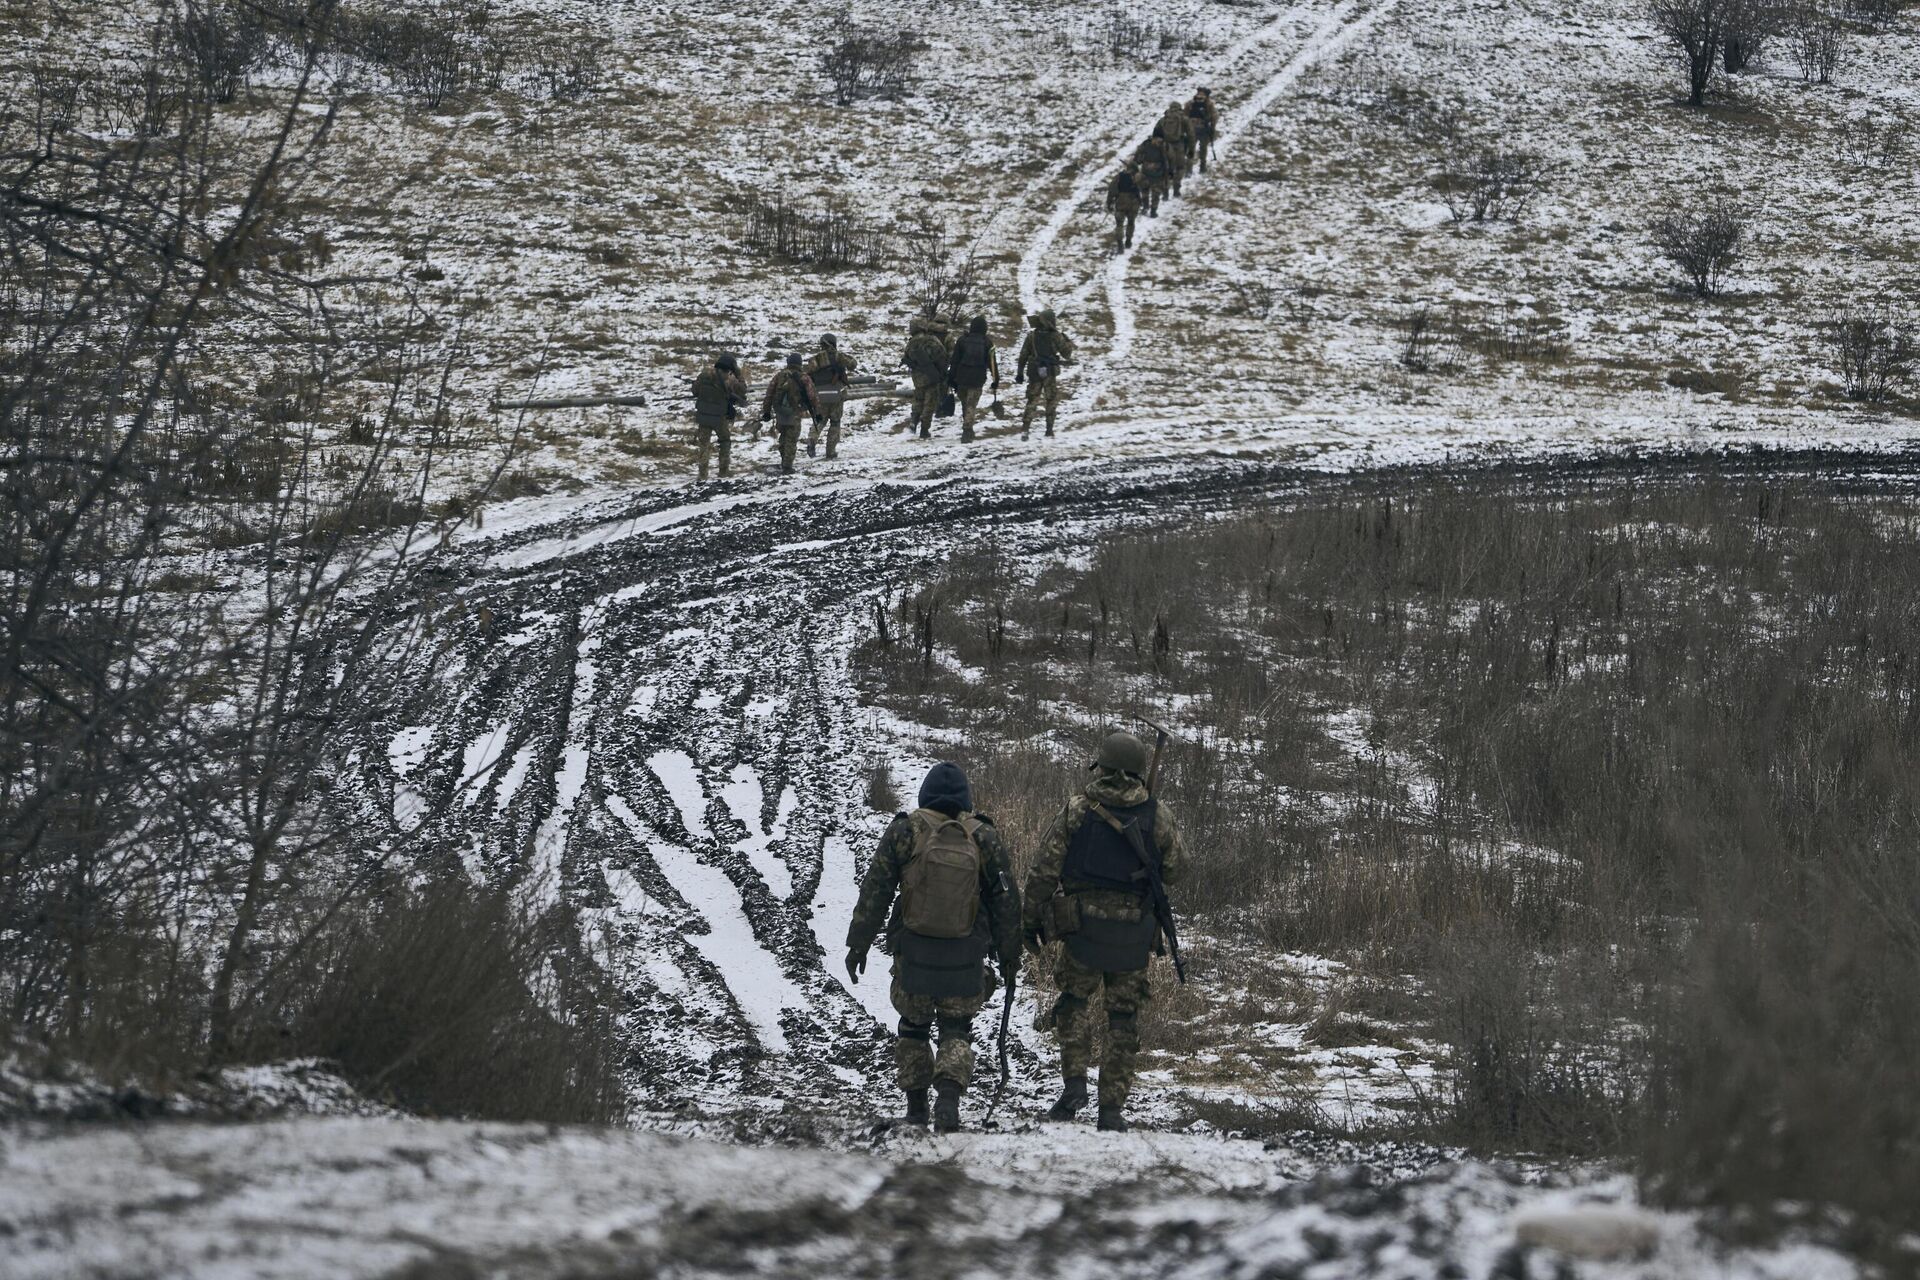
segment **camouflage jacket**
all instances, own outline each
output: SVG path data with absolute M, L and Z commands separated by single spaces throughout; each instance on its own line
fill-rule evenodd
M 1095 801 L 1109 808 L 1137 806 L 1150 798 L 1145 784 L 1120 773 L 1103 772 L 1080 794 L 1071 798 L 1061 813 L 1055 817 L 1039 849 L 1025 884 L 1023 927 L 1029 932 L 1037 930 L 1051 898 L 1059 891 L 1080 895 L 1082 909 L 1095 915 L 1121 919 L 1138 918 L 1141 904 L 1137 895 L 1121 890 L 1103 889 L 1062 880 L 1062 871 L 1070 841 L 1083 821 L 1100 821 L 1089 813 Z M 1170 886 L 1179 881 L 1187 870 L 1187 857 L 1175 814 L 1165 800 L 1158 801 L 1153 836 L 1160 855 L 1162 880 Z
M 864 874 L 845 942 L 850 951 L 866 951 L 883 931 L 891 928 L 895 904 L 905 868 L 913 855 L 913 832 L 909 814 L 899 813 L 887 828 Z M 994 952 L 1004 962 L 1017 964 L 1021 913 L 1020 896 L 1013 879 L 1011 859 L 990 818 L 980 814 L 973 814 L 981 823 L 974 838 L 982 853 L 981 892 Z
M 804 367 L 804 371 L 811 380 L 816 390 L 837 391 L 847 385 L 849 377 L 858 368 L 855 359 L 843 352 L 820 349 L 811 356 Z
M 789 369 L 782 368 L 769 383 L 760 409 L 763 422 L 771 417 L 784 426 L 798 422 L 803 413 L 816 417 L 821 416 L 821 410 L 811 382 L 804 374 L 796 375 Z
M 1049 334 L 1045 344 L 1051 348 L 1052 363 L 1042 359 L 1041 344 L 1037 336 L 1041 328 L 1030 328 L 1026 334 L 1017 357 L 1015 381 L 1022 383 L 1039 378 L 1038 370 L 1045 365 L 1052 368 L 1053 377 L 1058 375 L 1062 364 L 1071 361 L 1074 344 L 1058 327 L 1057 322 L 1049 321 L 1041 327 Z
M 1131 169 L 1122 169 L 1108 184 L 1105 205 L 1110 210 L 1117 206 L 1123 211 L 1138 210 L 1142 193 L 1139 183 Z
M 1197 95 L 1187 106 L 1187 114 L 1193 126 L 1197 137 L 1211 138 L 1216 134 L 1218 126 L 1218 114 L 1217 107 L 1209 96 Z
M 1169 107 L 1154 131 L 1175 148 L 1175 154 L 1183 156 L 1192 150 L 1195 134 L 1192 122 L 1184 110 L 1177 107 Z

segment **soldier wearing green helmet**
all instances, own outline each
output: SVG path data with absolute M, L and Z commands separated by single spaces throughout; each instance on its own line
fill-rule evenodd
M 1098 1128 L 1125 1131 L 1124 1110 L 1132 1089 L 1138 1046 L 1138 1018 L 1151 996 L 1147 970 L 1160 933 L 1145 884 L 1141 855 L 1154 859 L 1163 882 L 1176 883 L 1186 871 L 1186 855 L 1172 809 L 1148 792 L 1148 749 L 1136 735 L 1119 729 L 1104 736 L 1090 769 L 1093 777 L 1052 822 L 1024 886 L 1023 936 L 1030 951 L 1051 950 L 1059 997 L 1046 1021 L 1059 1037 L 1064 1090 L 1048 1116 L 1069 1121 L 1088 1103 L 1087 1076 L 1092 1060 L 1092 998 L 1103 996 L 1107 1038 L 1098 1078 Z

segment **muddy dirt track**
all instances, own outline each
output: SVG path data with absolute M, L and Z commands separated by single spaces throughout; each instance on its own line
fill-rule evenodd
M 1076 550 L 1116 527 L 1137 530 L 1286 502 L 1394 493 L 1434 485 L 1493 485 L 1532 495 L 1597 485 L 1653 486 L 1825 476 L 1846 487 L 1911 489 L 1920 477 L 1920 457 L 1807 453 L 1619 458 L 1328 474 L 1223 460 L 1148 461 L 987 480 L 956 474 L 928 483 L 828 479 L 784 486 L 756 476 L 693 492 L 647 491 L 542 518 L 510 517 L 436 555 L 429 572 L 436 639 L 418 652 L 406 711 L 364 727 L 356 777 L 370 814 L 419 866 L 442 860 L 490 883 L 513 883 L 578 911 L 572 946 L 607 970 L 628 1011 L 634 1101 L 644 1109 L 705 1112 L 889 1105 L 882 965 L 851 989 L 837 964 L 859 869 L 885 819 L 865 806 L 866 769 L 884 731 L 853 688 L 851 654 L 874 635 L 873 605 L 925 580 L 956 550 L 994 541 L 1007 554 Z M 1018 1046 L 1016 1108 L 1045 1087 L 1031 1046 Z

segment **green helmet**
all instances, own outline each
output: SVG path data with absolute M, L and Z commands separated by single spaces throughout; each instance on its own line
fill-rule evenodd
M 1140 738 L 1124 730 L 1115 730 L 1106 735 L 1101 742 L 1094 764 L 1095 768 L 1122 771 L 1143 777 L 1148 768 L 1148 754 L 1145 745 Z

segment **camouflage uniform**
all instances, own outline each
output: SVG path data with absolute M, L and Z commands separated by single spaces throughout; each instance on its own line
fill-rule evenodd
M 970 1081 L 973 1067 L 972 1023 L 997 985 L 988 971 L 978 994 L 935 996 L 910 992 L 909 961 L 899 954 L 899 937 L 905 930 L 898 917 L 897 899 L 904 872 L 915 851 L 910 815 L 901 812 L 889 826 L 865 872 L 846 941 L 849 952 L 862 956 L 884 930 L 894 957 L 891 1000 L 900 1017 L 895 1052 L 899 1087 L 910 1093 L 945 1079 L 963 1091 Z M 990 819 L 974 813 L 981 823 L 973 837 L 982 854 L 981 887 L 983 911 L 976 931 L 986 931 L 979 941 L 995 955 L 1008 975 L 1018 971 L 1020 899 L 1013 882 L 1010 857 Z M 931 1042 L 936 1024 L 939 1034 L 937 1055 Z
M 1122 252 L 1132 246 L 1137 218 L 1141 203 L 1141 187 L 1135 167 L 1129 163 L 1109 183 L 1106 198 L 1106 208 L 1114 214 L 1116 229 L 1115 253 Z
M 708 366 L 694 379 L 695 419 L 698 454 L 698 481 L 705 482 L 709 476 L 709 461 L 714 439 L 718 437 L 719 449 L 718 472 L 723 479 L 730 474 L 731 439 L 731 421 L 737 414 L 738 405 L 747 399 L 748 391 L 738 373 L 721 367 L 716 363 Z
M 817 422 L 822 413 L 811 383 L 795 361 L 790 361 L 788 367 L 783 369 L 770 381 L 762 403 L 761 422 L 774 421 L 778 434 L 778 445 L 782 473 L 793 473 L 801 426 L 800 419 L 803 413 L 810 414 Z
M 1134 1084 L 1138 1036 L 1137 1017 L 1150 998 L 1147 970 L 1101 971 L 1080 962 L 1064 944 L 1052 944 L 1055 977 L 1060 993 L 1051 1022 L 1061 1042 L 1062 1074 L 1067 1080 L 1084 1079 L 1092 1062 L 1093 1021 L 1091 1003 L 1095 994 L 1103 994 L 1107 1031 L 1105 1051 L 1100 1061 L 1098 1096 L 1101 1107 L 1124 1107 Z M 1102 770 L 1081 795 L 1073 797 L 1050 827 L 1025 884 L 1024 931 L 1030 939 L 1040 933 L 1056 891 L 1075 898 L 1083 918 L 1131 922 L 1142 921 L 1152 907 L 1137 894 L 1062 878 L 1069 845 L 1083 823 L 1102 821 L 1089 812 L 1095 802 L 1113 811 L 1143 804 L 1150 798 L 1143 781 L 1116 770 Z M 1159 800 L 1153 821 L 1153 842 L 1159 853 L 1162 879 L 1170 885 L 1183 878 L 1188 860 L 1173 811 Z
M 1046 436 L 1054 436 L 1059 396 L 1059 376 L 1061 364 L 1071 356 L 1072 344 L 1060 330 L 1053 311 L 1049 309 L 1029 317 L 1030 329 L 1024 340 L 1017 359 L 1016 380 L 1026 384 L 1027 392 L 1023 415 L 1023 435 L 1030 433 L 1034 418 L 1041 409 L 1045 410 Z M 1048 344 L 1055 348 L 1052 362 L 1042 361 L 1039 349 L 1041 331 L 1046 331 Z
M 1158 137 L 1150 137 L 1137 148 L 1132 159 L 1144 197 L 1145 210 L 1150 218 L 1156 218 L 1161 200 L 1168 190 L 1169 178 L 1167 154 Z
M 968 333 L 956 341 L 949 363 L 948 380 L 958 399 L 962 415 L 962 442 L 972 442 L 975 438 L 975 428 L 979 415 L 979 403 L 983 391 L 989 383 L 997 397 L 1000 381 L 996 349 L 988 336 L 985 316 L 976 316 L 970 324 Z
M 930 437 L 932 422 L 947 388 L 948 355 L 944 326 L 923 317 L 912 321 L 911 334 L 902 359 L 911 372 L 913 384 L 912 413 L 911 425 L 923 439 Z
M 1192 125 L 1184 109 L 1177 101 L 1170 105 L 1155 129 L 1155 134 L 1161 138 L 1167 158 L 1173 194 L 1180 194 L 1183 181 L 1193 157 L 1194 135 Z
M 804 365 L 804 371 L 813 384 L 824 418 L 815 418 L 807 443 L 808 454 L 812 456 L 820 440 L 823 424 L 826 428 L 826 459 L 834 459 L 841 436 L 848 378 L 858 367 L 853 358 L 839 351 L 836 339 L 829 335 L 821 338 L 817 352 Z
M 1218 129 L 1218 112 L 1208 89 L 1202 87 L 1185 108 L 1194 133 L 1194 159 L 1201 174 L 1206 173 L 1208 160 Z

